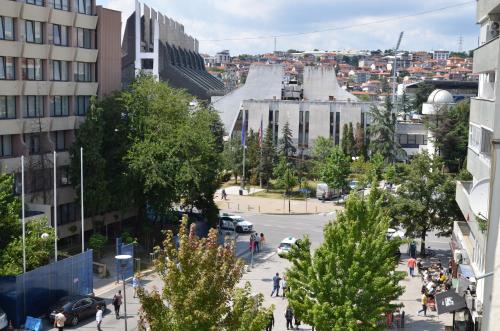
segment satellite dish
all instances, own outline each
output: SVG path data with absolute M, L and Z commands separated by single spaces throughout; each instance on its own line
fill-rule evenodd
M 487 178 L 481 180 L 476 183 L 471 190 L 469 198 L 470 203 L 470 207 L 475 216 L 480 217 L 484 219 L 488 219 L 489 205 L 489 200 L 490 180 Z

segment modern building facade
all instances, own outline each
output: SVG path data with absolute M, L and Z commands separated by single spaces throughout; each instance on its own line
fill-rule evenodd
M 452 244 L 458 269 L 457 274 L 459 282 L 466 282 L 465 277 L 474 284 L 475 291 L 468 290 L 464 292 L 468 308 L 461 312 L 455 320 L 463 326 L 463 330 L 482 330 L 491 331 L 500 329 L 500 251 L 499 234 L 500 212 L 500 169 L 498 161 L 500 154 L 500 91 L 497 82 L 500 58 L 500 40 L 495 30 L 500 22 L 500 0 L 478 0 L 477 5 L 477 20 L 480 25 L 480 46 L 474 50 L 473 72 L 479 75 L 479 85 L 478 96 L 471 99 L 468 154 L 467 159 L 467 168 L 473 177 L 471 181 L 461 181 L 457 182 L 456 199 L 465 219 L 455 223 Z
M 96 30 L 120 31 L 120 27 L 105 26 L 109 21 L 113 26 L 121 16 L 117 11 L 112 21 L 99 20 L 98 13 L 106 10 L 96 8 L 95 0 L 61 0 L 57 1 L 28 0 L 24 1 L 2 1 L 0 8 L 0 170 L 16 174 L 16 191 L 20 193 L 21 156 L 25 156 L 25 172 L 26 200 L 29 210 L 46 213 L 51 220 L 53 205 L 53 151 L 57 152 L 57 177 L 58 192 L 57 211 L 60 237 L 71 236 L 70 226 L 79 224 L 79 204 L 75 203 L 76 195 L 69 180 L 68 167 L 70 162 L 69 149 L 75 139 L 75 130 L 84 119 L 91 97 L 96 96 L 99 90 L 97 67 L 99 52 Z M 114 82 L 106 85 L 107 92 L 121 87 Z M 106 54 L 105 45 L 100 49 Z
M 225 91 L 223 82 L 208 73 L 205 69 L 204 60 L 198 52 L 199 41 L 184 32 L 184 26 L 177 22 L 136 1 L 135 6 L 135 11 L 127 20 L 122 45 L 122 82 L 124 86 L 130 84 L 141 71 L 149 73 L 177 88 L 183 88 L 200 99 L 209 100 L 213 96 L 224 95 Z

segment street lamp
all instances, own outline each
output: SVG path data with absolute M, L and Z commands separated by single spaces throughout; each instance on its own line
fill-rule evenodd
M 127 262 L 131 260 L 133 256 L 129 255 L 119 255 L 115 256 L 115 258 L 118 262 L 120 265 L 120 269 L 122 274 L 123 288 L 123 297 L 124 311 L 125 331 L 129 330 L 128 329 L 127 326 L 127 319 L 126 298 L 125 278 L 124 273 L 125 269 L 127 266 Z

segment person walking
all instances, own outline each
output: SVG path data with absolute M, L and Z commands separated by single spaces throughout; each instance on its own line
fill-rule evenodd
M 410 277 L 413 277 L 414 275 L 414 271 L 416 264 L 416 259 L 412 257 L 410 257 L 407 262 L 407 265 L 409 269 L 409 273 Z
M 274 326 L 275 321 L 274 319 L 274 315 L 272 311 L 271 311 L 269 315 L 269 321 L 266 327 L 266 331 L 272 331 L 272 329 Z
M 256 251 L 259 252 L 260 252 L 261 247 L 260 246 L 260 237 L 258 233 L 255 233 L 255 241 Z
M 133 298 L 136 298 L 137 294 L 137 291 L 140 285 L 140 282 L 137 276 L 135 274 L 132 280 L 132 285 L 134 293 Z
M 101 325 L 103 318 L 103 311 L 100 305 L 97 306 L 96 317 L 97 329 L 98 331 L 102 331 L 101 329 Z
M 420 313 L 423 312 L 424 316 L 426 316 L 427 306 L 427 301 L 428 301 L 426 292 L 424 291 L 422 291 L 421 301 L 422 307 L 422 309 L 417 312 L 417 315 L 420 316 Z
M 294 320 L 295 328 L 298 329 L 301 323 L 300 320 L 296 317 L 298 316 L 294 316 Z
M 225 190 L 226 189 L 222 189 L 221 194 L 221 199 L 223 200 L 227 200 L 227 194 Z
M 254 251 L 255 247 L 255 235 L 253 232 L 250 236 L 249 241 L 249 248 L 251 252 Z
M 265 237 L 263 233 L 260 233 L 260 242 L 262 246 L 263 247 L 266 241 Z
M 113 305 L 115 310 L 116 319 L 119 319 L 119 315 L 120 307 L 122 303 L 122 297 L 121 290 L 119 290 L 117 294 L 114 295 L 112 302 Z
M 273 278 L 273 289 L 271 294 L 271 298 L 276 291 L 276 296 L 279 296 L 280 283 L 281 279 L 279 276 L 279 272 L 278 274 L 277 272 Z
M 55 316 L 54 321 L 54 325 L 52 325 L 58 329 L 58 331 L 63 331 L 65 325 L 66 319 L 65 314 L 64 316 L 63 311 L 61 308 Z
M 288 306 L 285 314 L 287 329 L 288 331 L 290 327 L 292 330 L 293 328 L 293 320 L 294 316 L 292 308 Z
M 288 289 L 287 284 L 286 275 L 284 275 L 282 281 L 281 280 L 282 296 L 285 297 L 286 297 L 286 294 Z

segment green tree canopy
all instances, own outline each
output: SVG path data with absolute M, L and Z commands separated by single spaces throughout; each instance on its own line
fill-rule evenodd
M 271 310 L 262 307 L 263 298 L 262 294 L 251 296 L 249 284 L 242 289 L 236 287 L 242 276 L 243 270 L 243 262 L 235 257 L 233 244 L 219 246 L 217 242 L 217 234 L 215 230 L 211 229 L 207 238 L 201 239 L 195 236 L 194 224 L 187 233 L 187 218 L 183 218 L 183 222 L 178 235 L 180 244 L 177 250 L 171 230 L 168 232 L 162 248 L 157 248 L 158 257 L 155 261 L 155 267 L 164 285 L 161 292 L 155 290 L 148 292 L 141 288 L 139 295 L 143 310 L 143 316 L 153 330 L 161 330 L 182 331 L 186 330 L 201 331 L 231 330 L 244 331 L 259 331 L 264 329 L 268 321 L 268 317 Z
M 0 233 L 2 234 L 0 237 L 0 252 L 4 250 L 5 248 L 13 239 L 21 234 L 21 225 L 19 220 L 20 218 L 21 204 L 18 198 L 13 194 L 14 186 L 14 176 L 6 173 L 0 173 Z
M 238 176 L 242 174 L 243 154 L 243 147 L 241 143 L 241 139 L 237 134 L 237 136 L 224 143 L 224 149 L 223 156 L 224 168 L 228 171 L 230 171 L 235 178 L 235 182 L 238 183 Z
M 424 82 L 419 84 L 418 85 L 418 86 L 415 93 L 415 97 L 413 101 L 413 109 L 415 109 L 420 115 L 422 112 L 422 107 L 423 103 L 427 102 L 429 96 L 432 92 L 434 90 L 434 86 L 428 83 Z
M 320 165 L 320 178 L 323 182 L 327 183 L 330 188 L 341 189 L 345 187 L 347 183 L 347 179 L 350 173 L 350 161 L 349 157 L 345 155 L 339 147 L 335 147 L 330 154 L 326 159 L 325 162 Z
M 264 185 L 269 188 L 269 183 L 273 175 L 273 171 L 274 165 L 277 159 L 276 149 L 273 143 L 272 129 L 269 125 L 266 130 L 263 138 L 262 147 L 262 154 L 261 173 Z
M 381 205 L 384 199 L 379 190 L 373 189 L 368 198 L 364 200 L 354 195 L 350 196 L 347 202 L 345 211 L 339 214 L 336 220 L 328 223 L 324 229 L 324 240 L 316 251 L 311 251 L 311 243 L 308 237 L 301 239 L 288 255 L 292 265 L 287 272 L 288 282 L 291 290 L 287 298 L 297 317 L 308 324 L 315 326 L 318 331 L 336 330 L 340 331 L 351 330 L 382 330 L 383 327 L 376 325 L 382 314 L 395 308 L 393 302 L 403 293 L 403 288 L 397 283 L 405 276 L 394 272 L 397 266 L 394 254 L 400 242 L 385 239 L 390 220 L 385 215 Z
M 286 122 L 282 129 L 282 137 L 280 140 L 279 147 L 279 151 L 280 155 L 286 157 L 289 162 L 296 152 L 296 148 L 293 142 L 293 135 L 288 122 Z

